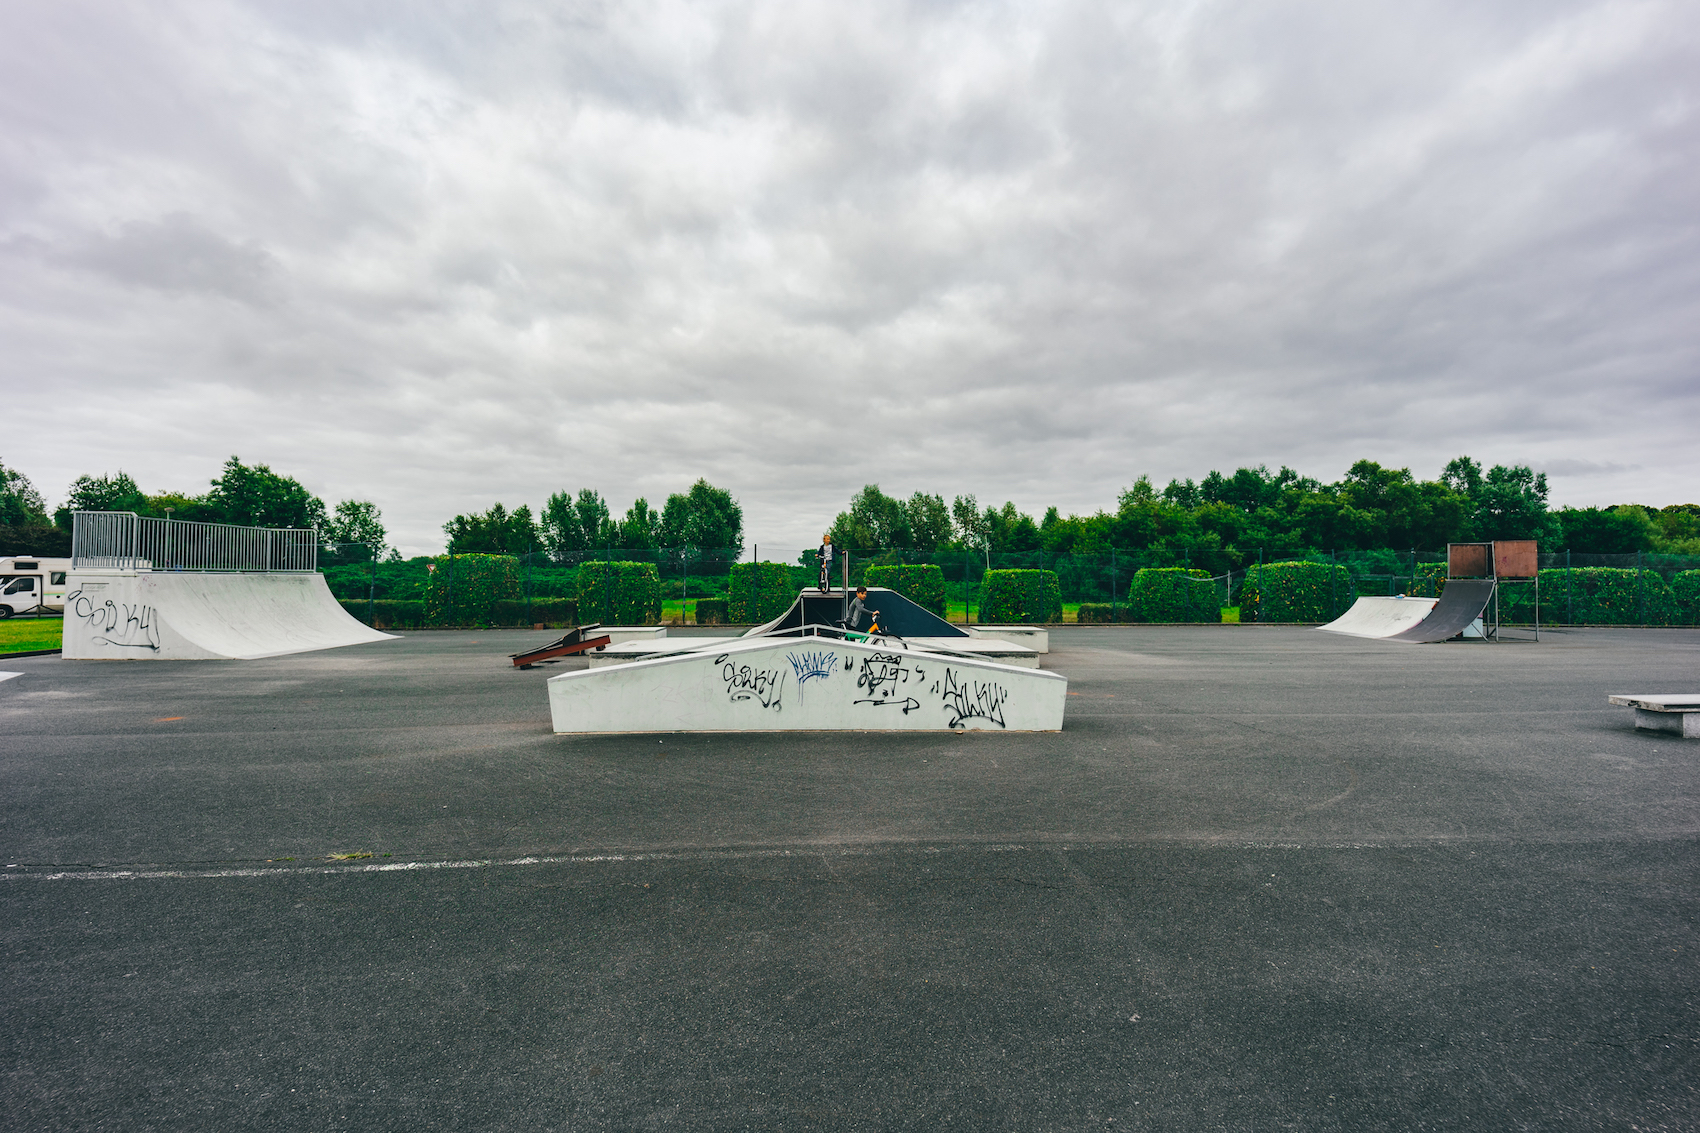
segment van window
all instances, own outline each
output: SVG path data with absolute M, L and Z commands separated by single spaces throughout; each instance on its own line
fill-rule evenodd
M 14 570 L 34 570 L 39 569 L 39 563 L 32 561 L 27 561 L 16 560 L 14 563 Z
M 57 572 L 50 572 L 49 577 L 49 584 L 55 586 L 61 586 L 66 584 L 66 572 L 61 571 Z
M 34 591 L 34 577 L 22 577 L 15 580 L 3 591 L 4 595 Z

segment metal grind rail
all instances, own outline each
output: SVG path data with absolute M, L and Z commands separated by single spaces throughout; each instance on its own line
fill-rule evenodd
M 175 571 L 277 573 L 311 573 L 317 570 L 318 540 L 315 529 L 280 529 L 144 517 L 128 512 L 75 512 L 73 517 L 72 570 Z

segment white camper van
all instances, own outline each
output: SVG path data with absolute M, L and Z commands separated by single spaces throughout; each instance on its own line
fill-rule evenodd
M 27 613 L 63 613 L 66 597 L 66 581 L 71 562 L 69 558 L 42 558 L 19 556 L 0 559 L 0 619 Z

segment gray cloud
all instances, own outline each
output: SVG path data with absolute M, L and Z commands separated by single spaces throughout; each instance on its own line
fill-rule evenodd
M 1161 480 L 1249 463 L 1288 464 L 1329 479 L 1362 455 L 1432 475 L 1457 453 L 1546 467 L 1562 503 L 1694 498 L 1700 268 L 1695 227 L 1697 18 L 1682 4 L 1364 5 L 829 4 L 77 6 L 9 7 L 0 27 L 0 366 L 31 429 L 7 454 L 50 492 L 79 473 L 124 467 L 150 486 L 198 487 L 232 450 L 292 472 L 329 497 L 373 497 L 406 545 L 426 549 L 453 512 L 594 484 L 620 507 L 708 476 L 743 499 L 754 539 L 806 542 L 862 482 L 1091 511 L 1144 471 Z M 60 433 L 67 404 L 125 424 L 96 436 Z

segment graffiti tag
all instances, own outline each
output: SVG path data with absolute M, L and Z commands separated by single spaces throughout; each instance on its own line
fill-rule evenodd
M 863 659 L 857 679 L 857 690 L 866 692 L 867 696 L 854 700 L 855 704 L 898 707 L 906 715 L 920 707 L 920 702 L 906 693 L 906 687 L 912 680 L 918 684 L 925 680 L 925 671 L 920 666 L 910 667 L 904 664 L 905 658 L 898 654 L 877 653 Z
M 144 649 L 156 652 L 161 648 L 155 608 L 145 605 L 118 604 L 109 599 L 99 606 L 79 589 L 68 597 L 67 604 L 71 617 L 82 620 L 94 634 L 93 644 L 129 648 Z
M 715 661 L 730 701 L 756 701 L 762 709 L 782 710 L 781 698 L 783 693 L 784 673 L 780 668 L 763 669 L 729 660 L 728 655 L 722 654 Z
M 1002 708 L 1008 699 L 1008 692 L 1000 683 L 968 679 L 959 684 L 951 668 L 946 667 L 942 683 L 941 696 L 945 710 L 950 717 L 948 727 L 961 729 L 967 719 L 983 719 L 1000 728 L 1006 727 Z
M 800 653 L 788 653 L 787 657 L 797 681 L 799 696 L 801 696 L 803 687 L 811 680 L 824 680 L 830 677 L 836 666 L 836 655 L 829 651 L 804 651 Z

